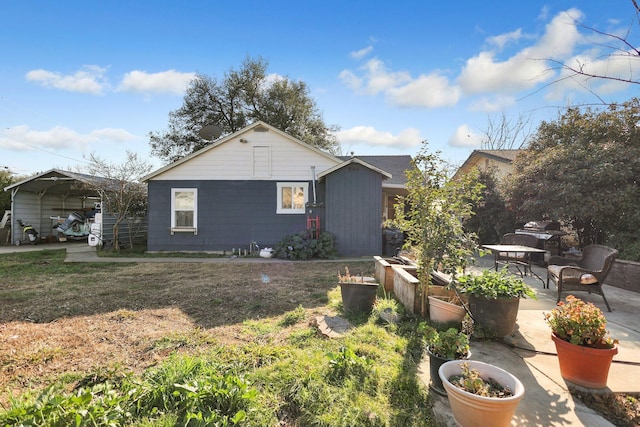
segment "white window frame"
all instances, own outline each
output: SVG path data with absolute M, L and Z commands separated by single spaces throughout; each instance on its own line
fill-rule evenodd
M 171 188 L 171 233 L 172 235 L 177 232 L 190 232 L 197 236 L 198 200 L 198 192 L 197 188 Z M 193 221 L 193 227 L 176 226 L 176 208 L 175 204 L 176 198 L 176 192 L 190 192 L 194 193 Z
M 277 205 L 276 214 L 306 214 L 306 205 L 308 201 L 309 191 L 309 182 L 277 182 Z M 291 188 L 293 187 L 302 187 L 304 194 L 304 202 L 302 208 L 284 208 L 282 205 L 282 188 Z

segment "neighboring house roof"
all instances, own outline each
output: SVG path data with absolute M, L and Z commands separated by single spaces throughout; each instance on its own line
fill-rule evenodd
M 36 193 L 57 194 L 63 194 L 71 196 L 92 194 L 95 193 L 82 184 L 89 184 L 94 183 L 98 180 L 104 180 L 105 178 L 74 172 L 67 171 L 56 169 L 51 169 L 47 171 L 28 178 L 22 181 L 13 184 L 4 188 L 5 192 L 17 189 L 24 191 Z
M 492 166 L 502 165 L 505 167 L 510 168 L 515 158 L 522 150 L 516 149 L 511 149 L 507 150 L 474 150 L 456 172 L 453 177 L 454 180 L 462 174 L 466 173 L 475 166 L 485 169 L 479 164 L 483 160 L 488 160 Z
M 141 181 L 146 182 L 168 171 L 181 165 L 190 160 L 231 141 L 237 140 L 240 136 L 240 142 L 244 142 L 242 136 L 255 130 L 260 130 L 261 127 L 274 133 L 278 134 L 296 144 L 298 144 L 325 157 L 335 163 L 339 162 L 339 159 L 334 156 L 304 142 L 276 128 L 261 121 L 257 121 L 234 133 L 226 136 L 215 142 L 183 158 L 161 168 L 143 177 Z

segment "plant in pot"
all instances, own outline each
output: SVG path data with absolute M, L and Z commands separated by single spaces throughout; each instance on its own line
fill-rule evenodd
M 483 270 L 480 274 L 472 273 L 459 277 L 458 286 L 465 291 L 469 300 L 469 307 L 474 326 L 475 332 L 483 334 L 488 337 L 502 337 L 512 334 L 515 327 L 520 298 L 537 298 L 535 291 L 520 278 L 510 273 L 504 268 L 498 271 L 490 270 Z
M 439 367 L 447 361 L 456 360 L 467 359 L 471 356 L 470 347 L 470 343 L 468 335 L 455 328 L 450 328 L 445 331 L 437 331 L 434 327 L 430 327 L 426 334 L 426 349 L 429 357 L 430 369 L 430 381 L 429 388 L 442 395 L 447 394 L 438 373 Z
M 444 385 L 454 418 L 458 425 L 468 427 L 506 427 L 511 425 L 511 421 L 518 405 L 524 396 L 525 389 L 521 381 L 510 373 L 496 366 L 478 361 L 453 360 L 445 363 L 439 368 L 439 375 Z
M 344 311 L 355 311 L 370 312 L 376 300 L 377 292 L 379 285 L 373 277 L 361 275 L 351 275 L 348 267 L 345 267 L 345 274 L 338 273 L 338 282 L 340 287 Z
M 416 255 L 417 272 L 419 284 L 416 297 L 421 299 L 421 314 L 425 315 L 427 311 L 428 297 L 434 284 L 433 276 L 435 271 L 443 273 L 453 279 L 464 270 L 477 247 L 474 233 L 465 232 L 463 221 L 473 215 L 472 206 L 480 200 L 482 185 L 478 182 L 476 171 L 472 172 L 454 181 L 442 166 L 445 162 L 440 158 L 439 151 L 434 154 L 428 152 L 428 145 L 425 141 L 421 150 L 412 160 L 412 168 L 407 171 L 407 195 L 399 197 L 395 207 L 395 218 L 385 222 L 384 226 L 399 229 L 406 234 L 405 247 L 411 249 Z M 448 295 L 456 295 L 450 289 Z
M 400 305 L 397 300 L 392 297 L 385 292 L 383 298 L 376 298 L 372 310 L 372 314 L 383 321 L 391 325 L 396 325 L 400 321 L 402 316 L 400 311 L 401 311 Z
M 567 295 L 565 302 L 561 301 L 551 312 L 544 314 L 546 323 L 551 327 L 553 340 L 556 347 L 561 374 L 564 379 L 578 385 L 589 388 L 598 389 L 605 388 L 609 370 L 613 358 L 618 352 L 617 345 L 618 341 L 611 338 L 606 329 L 607 321 L 601 310 L 591 303 L 586 302 L 572 295 Z

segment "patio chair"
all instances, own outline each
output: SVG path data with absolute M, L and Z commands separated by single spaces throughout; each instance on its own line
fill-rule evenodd
M 582 249 L 582 257 L 578 259 L 558 256 L 552 256 L 549 261 L 549 265 L 547 268 L 547 277 L 546 288 L 549 288 L 549 280 L 553 281 L 557 287 L 557 302 L 560 302 L 563 293 L 578 291 L 584 291 L 602 296 L 609 312 L 612 311 L 602 289 L 602 285 L 614 262 L 618 255 L 618 250 L 602 245 L 589 245 Z
M 498 252 L 495 258 L 495 270 L 498 271 L 498 265 L 505 265 L 514 264 L 523 276 L 527 274 L 527 270 L 531 273 L 531 263 L 530 254 L 526 253 L 512 252 Z M 499 244 L 504 245 L 515 245 L 526 246 L 536 248 L 538 244 L 538 239 L 534 236 L 529 234 L 515 233 L 506 233 L 501 239 Z M 520 266 L 522 266 L 524 271 L 520 271 Z

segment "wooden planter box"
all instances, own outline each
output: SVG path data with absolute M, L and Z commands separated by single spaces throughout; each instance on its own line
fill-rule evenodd
M 394 287 L 394 272 L 392 267 L 396 266 L 403 268 L 415 269 L 416 267 L 412 261 L 402 258 L 407 263 L 403 263 L 396 258 L 383 258 L 379 256 L 374 256 L 375 266 L 375 275 L 376 281 L 382 285 L 386 292 L 395 292 Z
M 420 283 L 416 275 L 417 267 L 413 267 L 393 265 L 391 269 L 394 275 L 393 277 L 394 295 L 405 307 L 411 314 L 422 315 L 426 315 L 426 305 L 423 313 L 422 307 L 422 296 L 420 293 Z M 429 290 L 429 295 L 441 295 L 439 296 L 449 295 L 453 291 L 445 289 L 444 286 L 448 284 L 448 280 L 446 276 L 437 272 L 433 272 L 432 277 L 433 283 L 442 286 L 432 286 Z

